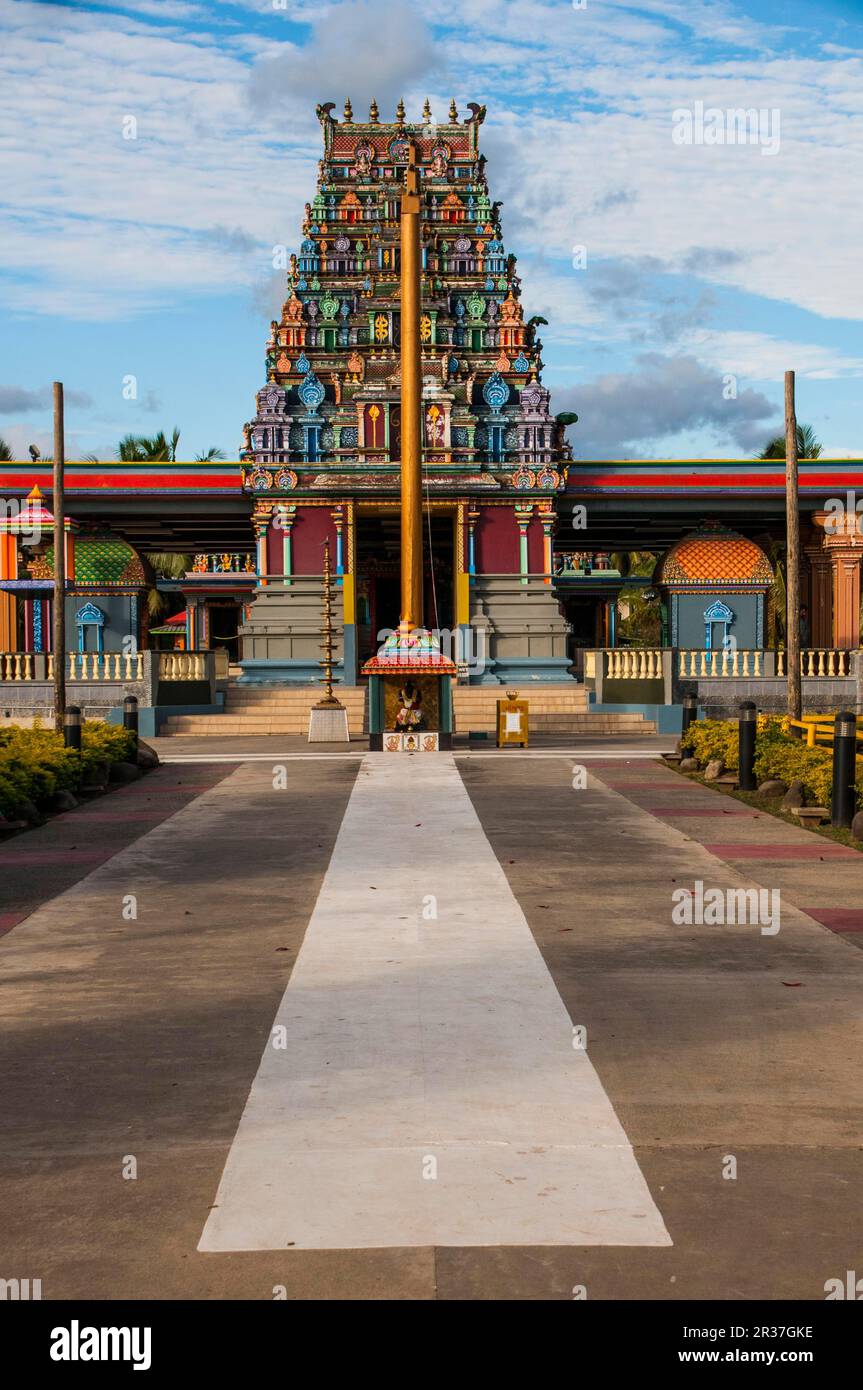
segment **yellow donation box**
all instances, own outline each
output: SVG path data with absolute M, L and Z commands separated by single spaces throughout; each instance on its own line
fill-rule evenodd
M 497 701 L 497 746 L 516 745 L 528 747 L 528 720 L 529 704 L 526 699 L 518 699 L 518 691 L 506 691 L 506 699 Z

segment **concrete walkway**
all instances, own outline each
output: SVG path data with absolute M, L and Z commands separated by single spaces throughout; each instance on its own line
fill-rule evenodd
M 747 805 L 717 789 L 690 780 L 664 765 L 605 760 L 590 765 L 595 773 L 606 784 L 648 814 L 673 828 L 746 876 L 748 882 L 779 893 L 780 900 L 794 905 L 824 926 L 842 935 L 846 943 L 863 949 L 863 853 Z
M 576 758 L 543 753 L 404 760 L 326 758 L 171 768 L 5 846 L 4 893 L 27 912 L 0 939 L 0 1010 L 5 1034 L 0 1099 L 4 1208 L 1 1277 L 42 1278 L 43 1297 L 271 1299 L 277 1287 L 293 1298 L 570 1298 L 579 1286 L 592 1298 L 823 1298 L 825 1281 L 859 1268 L 863 1213 L 860 934 L 816 921 L 814 911 L 854 912 L 863 900 L 860 856 L 778 857 L 792 840 L 811 849 L 816 837 L 752 814 L 653 762 L 595 757 L 584 785 Z M 699 881 L 722 888 L 781 885 L 781 930 L 674 923 L 671 895 Z M 314 1138 L 365 1206 L 345 1213 L 341 1236 L 318 1200 L 303 1212 L 284 1208 L 284 1163 Z M 541 1179 L 575 1138 L 588 1180 L 567 1188 L 550 1176 L 531 1201 L 514 1180 L 492 1206 L 500 1157 L 514 1158 L 521 1123 L 553 1152 L 523 1155 L 527 1178 Z M 432 783 L 383 814 L 376 770 L 393 777 L 415 770 Z M 340 1136 L 360 1166 L 373 1152 L 385 1179 L 379 1194 L 341 1161 Z M 450 1179 L 461 1156 L 480 1181 L 476 1214 Z M 263 1202 L 260 1151 L 269 1129 L 282 1139 Z M 216 1199 L 221 1180 L 249 1158 L 248 1182 Z M 268 1114 L 258 1111 L 258 1072 L 274 1089 Z M 408 1187 L 395 1188 L 399 1151 L 410 1165 Z M 417 1178 L 417 1158 L 436 1160 L 438 1177 Z M 159 801 L 171 812 L 160 824 L 141 817 Z M 370 1247 L 363 1239 L 438 1242 Z M 290 1048 L 273 1049 L 277 1016 Z M 369 951 L 347 939 L 357 921 Z M 86 818 L 117 810 L 118 824 Z M 587 1050 L 572 1052 L 574 1026 Z M 437 918 L 421 914 L 436 896 Z
M 405 1246 L 666 1244 L 670 1241 L 619 1123 L 584 1049 L 574 1049 L 572 1024 L 449 755 L 403 758 L 376 754 L 364 759 L 301 951 L 260 1065 L 199 1250 L 205 1251 Z

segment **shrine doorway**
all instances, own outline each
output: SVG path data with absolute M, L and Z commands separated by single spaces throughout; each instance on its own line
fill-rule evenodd
M 400 518 L 397 506 L 369 513 L 360 510 L 356 528 L 357 653 L 359 666 L 377 651 L 383 639 L 381 634 L 398 626 L 400 615 Z M 454 599 L 455 509 L 436 509 L 432 513 L 430 527 L 428 512 L 423 517 L 424 585 L 424 626 L 433 629 L 453 629 L 455 624 Z

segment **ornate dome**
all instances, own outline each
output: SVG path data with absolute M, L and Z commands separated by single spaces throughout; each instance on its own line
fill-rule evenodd
M 768 558 L 756 543 L 735 532 L 716 526 L 705 526 L 685 537 L 671 548 L 659 563 L 653 577 L 654 584 L 668 586 L 694 586 L 699 588 L 720 586 L 764 588 L 772 582 L 773 574 Z

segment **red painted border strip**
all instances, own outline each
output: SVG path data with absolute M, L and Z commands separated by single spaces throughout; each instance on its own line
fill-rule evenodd
M 98 866 L 106 862 L 119 852 L 119 848 L 105 849 L 57 849 L 43 850 L 9 844 L 0 853 L 0 867 L 28 867 L 32 865 L 71 864 L 85 864 Z
M 685 808 L 665 806 L 640 807 L 654 816 L 667 818 L 684 817 L 714 817 L 729 816 L 739 818 L 758 818 L 763 814 L 755 810 L 693 807 Z
M 720 843 L 704 844 L 704 848 L 719 858 L 741 859 L 748 858 L 791 860 L 796 858 L 809 860 L 826 859 L 856 859 L 861 863 L 859 852 L 850 848 L 825 841 L 821 844 L 807 845 L 780 843 L 770 844 Z
M 0 937 L 10 931 L 28 916 L 29 912 L 4 912 L 0 914 Z
M 850 933 L 863 932 L 863 909 L 814 907 L 805 906 L 799 909 L 836 933 Z

